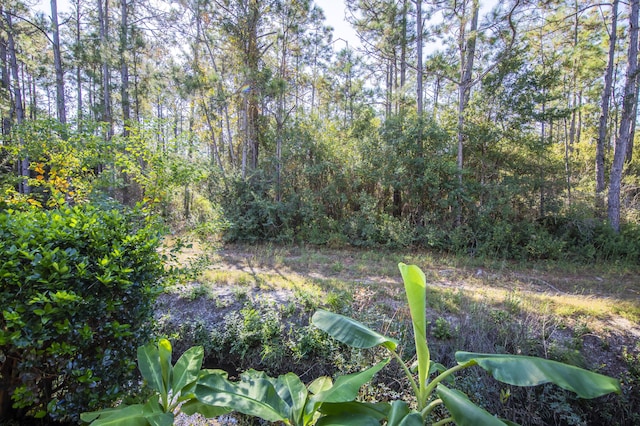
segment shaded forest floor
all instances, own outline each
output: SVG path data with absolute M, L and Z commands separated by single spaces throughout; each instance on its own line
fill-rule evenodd
M 169 288 L 159 299 L 158 318 L 161 332 L 173 337 L 178 353 L 195 343 L 204 345 L 210 367 L 223 367 L 233 374 L 251 367 L 277 375 L 293 369 L 307 383 L 321 374 L 340 374 L 359 369 L 364 357 L 333 348 L 328 352 L 318 347 L 332 345 L 308 330 L 309 317 L 319 308 L 342 312 L 398 339 L 409 349 L 413 341 L 408 331 L 409 317 L 397 262 L 418 264 L 427 275 L 429 338 L 433 360 L 452 365 L 454 351 L 505 352 L 541 356 L 566 362 L 617 377 L 635 388 L 640 381 L 640 278 L 638 269 L 616 265 L 589 265 L 538 263 L 482 262 L 476 259 L 436 255 L 417 251 L 398 252 L 269 245 L 226 245 L 215 249 L 195 243 L 179 254 L 176 263 L 199 265 L 194 275 Z M 558 419 L 558 408 L 536 413 L 527 412 L 525 401 L 532 396 L 513 392 L 512 403 L 500 405 L 492 392 L 500 392 L 500 386 L 483 382 L 482 389 L 490 395 L 478 401 L 489 409 L 522 424 L 550 424 L 550 416 L 560 424 L 598 424 L 590 407 L 574 407 L 572 397 L 552 395 L 552 399 L 566 403 L 566 414 Z M 621 424 L 634 424 L 639 396 L 631 394 L 619 401 L 607 400 L 612 407 L 610 415 Z M 378 390 L 370 390 L 370 398 L 385 399 L 384 395 L 405 396 L 402 383 L 396 382 L 391 371 L 387 379 L 397 383 L 385 383 L 385 376 L 379 379 Z M 463 378 L 460 384 L 465 391 L 471 380 Z M 326 366 L 316 358 L 331 357 Z M 250 328 L 251 316 L 261 325 Z M 549 398 L 545 391 L 537 397 Z M 619 406 L 629 413 L 619 413 Z

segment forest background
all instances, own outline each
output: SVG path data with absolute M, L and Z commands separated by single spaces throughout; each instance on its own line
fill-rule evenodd
M 207 324 L 178 319 L 160 333 L 207 348 L 209 358 L 237 356 L 237 371 L 258 366 L 275 353 L 280 367 L 293 365 L 278 357 L 291 348 L 306 363 L 304 347 L 311 347 L 319 360 L 335 360 L 330 342 L 309 327 L 307 315 L 321 304 L 360 312 L 374 323 L 396 318 L 397 289 L 387 266 L 401 248 L 416 263 L 428 263 L 422 253 L 453 253 L 483 266 L 469 274 L 480 283 L 469 292 L 481 296 L 490 283 L 502 287 L 496 310 L 463 294 L 465 284 L 433 265 L 431 335 L 444 343 L 440 351 L 472 346 L 464 339 L 497 334 L 483 349 L 552 356 L 547 302 L 522 303 L 519 280 L 483 271 L 495 259 L 501 265 L 533 265 L 534 282 L 585 303 L 563 315 L 553 327 L 570 334 L 569 348 L 558 352 L 574 361 L 578 345 L 590 358 L 584 363 L 622 378 L 626 399 L 586 407 L 580 417 L 601 423 L 637 424 L 637 273 L 640 256 L 639 164 L 634 153 L 638 89 L 638 20 L 640 3 L 514 0 L 484 5 L 479 1 L 347 0 L 347 15 L 359 42 L 334 34 L 315 2 L 287 0 L 74 0 L 61 13 L 55 0 L 43 14 L 37 1 L 7 0 L 0 3 L 0 227 L 2 314 L 0 321 L 0 411 L 69 420 L 120 396 L 135 367 L 133 349 L 149 340 L 157 295 L 162 303 L 201 304 L 201 310 L 183 318 L 200 318 L 212 310 L 218 316 Z M 172 287 L 158 234 L 167 229 L 180 237 L 187 233 L 246 244 L 221 248 L 224 273 L 195 262 L 193 274 Z M 263 297 L 282 274 L 280 263 L 311 276 L 312 257 L 330 257 L 324 272 L 328 294 L 314 293 L 317 283 L 291 278 L 303 288 L 291 292 L 304 308 L 286 303 L 285 312 L 301 314 L 289 346 L 273 336 L 285 331 L 282 311 L 254 303 L 252 291 Z M 548 424 L 547 417 L 533 420 L 530 394 L 519 393 L 510 416 L 526 424 Z M 541 270 L 569 265 L 591 281 L 537 278 Z M 330 276 L 356 264 L 362 265 L 338 285 Z M 371 273 L 379 294 L 357 281 Z M 588 268 L 593 265 L 621 272 L 613 277 Z M 626 321 L 620 336 L 612 319 L 616 314 Z M 550 419 L 559 414 L 556 404 L 543 404 Z M 458 290 L 437 291 L 438 278 Z M 166 238 L 162 248 L 180 243 L 180 238 Z M 605 294 L 606 304 L 596 304 L 591 296 Z M 222 328 L 217 341 L 207 325 Z M 582 347 L 584 336 L 602 339 Z M 241 331 L 248 325 L 260 326 L 256 333 Z M 248 272 L 232 270 L 246 260 Z M 473 379 L 469 388 L 489 389 Z M 391 321 L 402 335 L 403 321 Z
M 47 207 L 104 194 L 127 204 L 146 201 L 173 224 L 197 226 L 232 240 L 300 241 L 341 246 L 422 246 L 470 254 L 514 258 L 638 259 L 638 168 L 633 155 L 637 100 L 637 36 L 634 7 L 612 3 L 504 1 L 482 15 L 480 2 L 347 1 L 347 16 L 361 41 L 357 49 L 333 35 L 319 6 L 306 1 L 75 1 L 67 13 L 58 13 L 55 0 L 49 13 L 34 13 L 34 3 L 14 0 L 3 3 L 0 54 L 2 58 L 2 180 L 4 205 L 26 202 Z

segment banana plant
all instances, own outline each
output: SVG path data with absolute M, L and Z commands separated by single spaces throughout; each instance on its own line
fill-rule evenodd
M 156 346 L 152 343 L 139 347 L 137 353 L 138 367 L 146 383 L 155 393 L 143 404 L 122 405 L 115 408 L 85 413 L 81 413 L 81 420 L 96 426 L 111 426 L 120 425 L 143 426 L 169 426 L 173 424 L 175 413 L 181 410 L 188 415 L 198 412 L 210 418 L 225 414 L 231 411 L 228 407 L 211 406 L 199 403 L 195 397 L 194 391 L 198 380 L 211 375 L 226 376 L 226 372 L 219 370 L 201 370 L 204 353 L 202 346 L 192 347 L 183 353 L 176 363 L 172 366 L 172 345 L 167 339 L 161 339 Z
M 465 394 L 457 390 L 448 388 L 445 384 L 456 372 L 475 366 L 481 367 L 499 381 L 516 386 L 533 386 L 545 383 L 553 383 L 565 389 L 572 391 L 582 398 L 593 398 L 613 392 L 621 393 L 619 381 L 609 377 L 573 366 L 541 358 L 503 354 L 485 354 L 456 351 L 455 358 L 458 364 L 448 369 L 431 360 L 426 334 L 426 276 L 418 266 L 400 263 L 399 267 L 403 280 L 412 320 L 417 358 L 417 374 L 402 360 L 397 351 L 398 341 L 385 336 L 348 317 L 322 310 L 317 311 L 312 318 L 312 323 L 339 341 L 356 348 L 384 347 L 400 363 L 410 383 L 417 402 L 417 409 L 413 410 L 403 401 L 393 401 L 388 411 L 387 426 L 413 426 L 424 425 L 435 408 L 443 404 L 450 416 L 433 424 L 444 424 L 454 422 L 460 426 L 473 425 L 513 425 L 514 423 L 499 419 L 471 402 Z
M 320 377 L 306 387 L 295 373 L 288 373 L 273 379 L 262 372 L 250 370 L 242 374 L 238 382 L 229 381 L 225 371 L 201 369 L 204 352 L 201 346 L 191 347 L 172 365 L 172 348 L 169 340 L 161 339 L 156 346 L 151 343 L 138 348 L 138 367 L 147 385 L 154 393 L 146 402 L 80 414 L 82 420 L 95 426 L 131 425 L 136 426 L 169 426 L 173 424 L 175 413 L 180 412 L 190 416 L 198 412 L 208 418 L 219 416 L 234 411 L 273 422 L 279 421 L 287 425 L 302 426 L 315 424 L 323 426 L 376 426 L 387 416 L 388 408 L 386 404 L 363 403 L 355 401 L 361 386 L 367 382 L 391 360 L 387 359 L 361 372 L 337 377 L 335 381 L 328 377 Z
M 198 382 L 195 393 L 198 403 L 213 407 L 224 406 L 235 411 L 263 419 L 270 422 L 281 422 L 287 425 L 298 426 L 315 425 L 328 426 L 377 426 L 387 414 L 387 406 L 383 404 L 370 404 L 355 401 L 361 386 L 368 381 L 391 360 L 387 359 L 361 372 L 337 377 L 334 383 L 330 377 L 320 377 L 306 387 L 295 373 L 288 373 L 273 379 L 262 372 L 250 370 L 242 374 L 239 382 L 232 382 L 219 375 L 208 375 Z

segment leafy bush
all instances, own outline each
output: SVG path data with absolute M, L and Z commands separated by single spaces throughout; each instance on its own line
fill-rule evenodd
M 0 323 L 1 392 L 11 396 L 14 410 L 10 416 L 49 417 L 56 420 L 76 419 L 78 413 L 121 397 L 128 388 L 135 386 L 135 348 L 148 340 L 154 299 L 161 290 L 162 262 L 157 250 L 159 242 L 157 228 L 151 219 L 138 212 L 102 210 L 90 204 L 48 211 L 31 210 L 20 212 L 9 210 L 0 213 L 0 249 L 3 253 L 3 261 L 0 267 L 0 298 L 3 302 Z

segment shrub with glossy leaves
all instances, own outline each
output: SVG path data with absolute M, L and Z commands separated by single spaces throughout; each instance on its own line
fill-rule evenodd
M 132 380 L 135 372 L 135 349 L 149 339 L 154 299 L 161 290 L 162 262 L 157 250 L 159 242 L 158 226 L 141 212 L 126 212 L 115 209 L 100 209 L 91 205 L 47 211 L 33 210 L 0 212 L 0 251 L 4 254 L 0 266 L 0 359 L 2 366 L 0 374 L 0 400 L 11 398 L 11 406 L 3 405 L 0 417 L 34 416 L 62 420 L 76 420 L 79 414 L 122 396 L 128 387 L 137 386 L 137 380 Z

